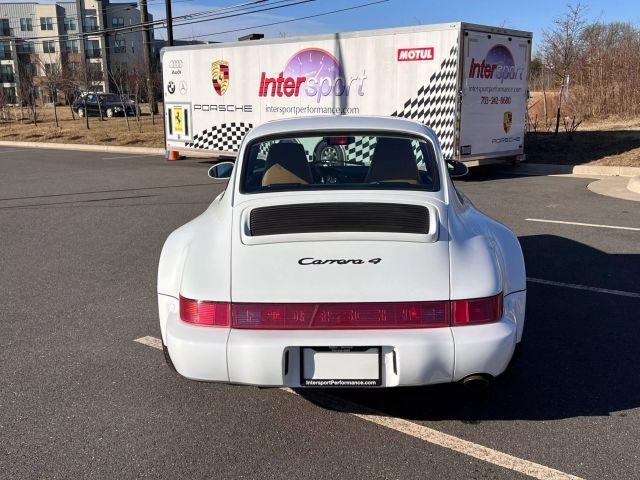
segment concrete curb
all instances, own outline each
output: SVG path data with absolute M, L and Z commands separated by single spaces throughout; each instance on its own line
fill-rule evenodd
M 632 192 L 640 194 L 640 176 L 633 176 L 629 181 L 626 188 Z
M 0 141 L 0 146 L 11 147 L 33 148 L 70 150 L 89 151 L 107 153 L 125 153 L 142 154 L 165 155 L 166 151 L 164 148 L 142 147 L 132 147 L 109 145 L 96 145 L 78 144 L 56 143 L 28 142 Z
M 574 174 L 591 175 L 614 176 L 625 176 L 627 177 L 640 175 L 640 167 L 612 166 L 605 166 L 595 165 L 591 166 L 587 165 L 578 165 L 573 167 L 572 172 Z

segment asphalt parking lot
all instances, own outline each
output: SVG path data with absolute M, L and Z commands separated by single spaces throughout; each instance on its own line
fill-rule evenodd
M 587 178 L 509 175 L 501 169 L 483 169 L 457 184 L 480 208 L 517 232 L 525 254 L 529 282 L 524 347 L 515 368 L 496 380 L 487 396 L 472 396 L 457 386 L 359 391 L 290 391 L 190 382 L 167 369 L 161 351 L 135 339 L 159 336 L 155 289 L 157 262 L 163 242 L 172 230 L 198 215 L 225 185 L 206 178 L 208 164 L 197 161 L 166 162 L 160 157 L 12 148 L 0 147 L 0 320 L 0 470 L 2 478 L 439 478 L 602 478 L 631 479 L 640 476 L 640 210 L 638 203 L 601 196 L 586 190 Z

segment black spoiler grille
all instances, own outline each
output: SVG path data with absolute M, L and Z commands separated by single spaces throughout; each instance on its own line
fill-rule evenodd
M 339 203 L 316 203 L 281 205 L 255 208 L 250 213 L 250 228 L 252 236 L 329 232 L 379 232 L 425 234 L 429 234 L 429 210 L 424 206 L 405 204 L 346 202 Z

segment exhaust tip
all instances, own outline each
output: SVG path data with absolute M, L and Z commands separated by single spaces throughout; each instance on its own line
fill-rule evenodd
M 473 393 L 478 393 L 486 391 L 490 384 L 493 376 L 486 374 L 473 374 L 464 378 L 462 381 L 463 386 L 469 391 Z

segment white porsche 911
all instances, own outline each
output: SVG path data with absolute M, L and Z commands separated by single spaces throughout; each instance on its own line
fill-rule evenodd
M 509 229 L 478 211 L 465 196 L 456 190 L 448 174 L 466 170 L 460 162 L 444 161 L 435 133 L 421 124 L 395 118 L 336 116 L 289 119 L 267 123 L 251 130 L 244 139 L 236 161 L 216 164 L 210 171 L 212 178 L 229 178 L 228 186 L 200 216 L 173 232 L 164 245 L 159 263 L 158 297 L 161 332 L 167 362 L 189 379 L 266 386 L 308 387 L 317 386 L 388 387 L 490 379 L 505 370 L 523 333 L 526 289 L 523 255 L 517 238 Z

